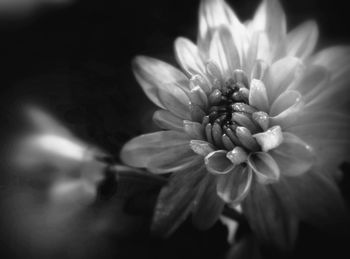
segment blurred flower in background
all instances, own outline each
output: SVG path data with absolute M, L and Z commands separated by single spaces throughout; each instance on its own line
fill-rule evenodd
M 252 20 L 242 24 L 229 6 L 222 0 L 202 0 L 199 13 L 199 31 L 196 45 L 186 38 L 178 38 L 175 43 L 176 57 L 183 71 L 159 60 L 142 56 L 135 59 L 133 65 L 136 78 L 146 94 L 161 109 L 154 113 L 154 121 L 164 130 L 136 137 L 126 144 L 121 153 L 122 161 L 131 166 L 144 168 L 156 174 L 172 173 L 168 185 L 163 188 L 158 199 L 153 224 L 153 230 L 163 235 L 170 235 L 191 212 L 195 225 L 204 229 L 211 227 L 221 215 L 225 203 L 232 208 L 240 204 L 251 228 L 261 242 L 274 245 L 283 250 L 293 247 L 297 234 L 299 221 L 307 221 L 320 227 L 332 226 L 343 223 L 348 213 L 336 184 L 339 174 L 339 165 L 348 158 L 349 145 L 348 80 L 350 48 L 342 46 L 327 48 L 315 54 L 314 50 L 318 39 L 318 29 L 315 21 L 307 21 L 288 33 L 285 14 L 277 0 L 263 0 Z
M 11 18 L 13 19 L 26 17 L 30 16 L 35 13 L 40 9 L 49 7 L 50 8 L 52 7 L 70 4 L 75 1 L 73 0 L 0 0 L 0 18 Z

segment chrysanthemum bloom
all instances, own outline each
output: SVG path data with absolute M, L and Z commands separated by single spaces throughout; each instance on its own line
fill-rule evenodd
M 147 57 L 137 57 L 133 63 L 135 76 L 146 94 L 160 109 L 154 113 L 154 121 L 164 130 L 136 137 L 126 144 L 120 154 L 124 162 L 135 167 L 143 167 L 156 174 L 172 173 L 168 186 L 161 191 L 156 208 L 153 228 L 164 234 L 170 234 L 188 214 L 192 213 L 195 224 L 202 228 L 210 227 L 221 213 L 225 203 L 234 206 L 241 204 L 243 211 L 252 229 L 261 240 L 270 242 L 286 248 L 294 242 L 298 220 L 310 220 L 314 223 L 332 223 L 331 218 L 340 215 L 336 211 L 345 209 L 334 180 L 338 164 L 344 160 L 349 143 L 348 135 L 349 121 L 346 111 L 348 97 L 344 89 L 347 85 L 347 75 L 349 71 L 350 49 L 346 47 L 334 47 L 325 49 L 317 54 L 313 53 L 319 35 L 316 22 L 308 21 L 287 33 L 285 14 L 277 0 L 264 0 L 251 21 L 242 24 L 224 0 L 203 0 L 200 6 L 197 45 L 185 38 L 178 38 L 175 43 L 176 57 L 183 71 L 159 60 Z

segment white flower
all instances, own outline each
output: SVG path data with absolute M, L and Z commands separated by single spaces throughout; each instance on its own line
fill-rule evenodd
M 309 21 L 287 33 L 285 14 L 277 0 L 264 0 L 251 21 L 242 24 L 228 5 L 222 0 L 202 0 L 200 8 L 197 45 L 185 38 L 178 38 L 175 42 L 176 57 L 183 71 L 156 59 L 145 57 L 137 57 L 134 62 L 134 73 L 146 94 L 160 109 L 154 115 L 154 121 L 164 130 L 136 137 L 124 146 L 121 155 L 124 162 L 135 167 L 143 167 L 156 174 L 172 173 L 169 185 L 162 190 L 155 213 L 154 229 L 169 234 L 191 211 L 197 225 L 204 228 L 212 225 L 221 213 L 224 201 L 232 207 L 240 203 L 252 229 L 262 241 L 273 242 L 282 247 L 288 247 L 295 239 L 298 220 L 312 220 L 314 224 L 320 219 L 330 222 L 328 217 L 335 209 L 345 209 L 333 178 L 340 162 L 347 158 L 349 121 L 346 107 L 349 103 L 346 90 L 350 68 L 350 49 L 346 47 L 332 47 L 313 54 L 318 37 L 318 29 L 315 22 Z

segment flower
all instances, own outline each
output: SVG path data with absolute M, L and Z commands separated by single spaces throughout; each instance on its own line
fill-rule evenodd
M 290 247 L 296 238 L 298 220 L 310 220 L 314 223 L 337 221 L 328 219 L 336 211 L 345 211 L 344 206 L 335 182 L 339 163 L 345 159 L 349 145 L 348 131 L 349 127 L 349 118 L 347 114 L 348 96 L 344 92 L 350 70 L 350 47 L 331 47 L 314 54 L 318 36 L 317 23 L 308 21 L 287 33 L 285 15 L 278 0 L 264 0 L 258 8 L 252 20 L 242 24 L 224 0 L 201 0 L 199 15 L 199 29 L 197 45 L 185 38 L 178 38 L 175 42 L 176 57 L 183 71 L 159 60 L 147 57 L 136 57 L 133 64 L 136 78 L 146 94 L 160 109 L 155 112 L 153 119 L 164 130 L 135 137 L 125 145 L 121 153 L 122 160 L 128 165 L 145 168 L 156 174 L 172 173 L 168 185 L 161 191 L 155 211 L 153 229 L 168 235 L 191 213 L 195 224 L 202 228 L 208 228 L 217 220 L 225 204 L 236 206 L 240 204 L 250 226 L 260 240 L 272 243 L 282 248 Z

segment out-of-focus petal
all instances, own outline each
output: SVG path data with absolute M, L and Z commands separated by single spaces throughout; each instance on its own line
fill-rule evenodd
M 178 61 L 182 68 L 186 71 L 189 76 L 192 76 L 198 74 L 204 74 L 205 72 L 205 67 L 197 47 L 193 42 L 186 38 L 181 37 L 176 39 L 175 44 L 175 50 Z
M 301 93 L 305 102 L 306 103 L 310 102 L 310 105 L 319 94 L 322 94 L 323 90 L 330 87 L 329 82 L 329 77 L 330 75 L 327 69 L 323 66 L 313 65 L 309 65 L 306 69 L 301 72 L 296 80 L 288 87 L 289 91 L 294 89 Z
M 236 205 L 240 203 L 246 196 L 249 192 L 252 180 L 253 173 L 250 167 L 243 167 L 238 164 L 235 168 L 228 173 L 224 175 L 219 175 L 217 183 L 217 191 L 219 196 L 227 203 L 232 205 Z
M 254 107 L 258 109 L 259 111 L 263 111 L 267 112 L 268 111 L 269 103 L 266 88 L 263 82 L 257 79 L 253 79 L 251 82 L 250 86 L 249 97 L 249 104 Z
M 229 172 L 233 169 L 234 166 L 230 160 L 226 157 L 227 151 L 223 150 L 218 150 L 213 152 L 212 152 L 206 156 L 204 161 L 207 169 L 210 173 L 217 174 L 225 174 Z
M 270 113 L 268 113 L 272 116 L 275 116 L 283 112 L 292 106 L 301 101 L 302 97 L 300 93 L 296 91 L 290 90 L 288 91 L 286 91 L 279 96 L 272 104 L 270 109 Z
M 162 236 L 169 236 L 187 217 L 193 208 L 195 199 L 206 174 L 206 170 L 204 166 L 201 166 L 202 161 L 198 159 L 198 163 L 191 166 L 171 175 L 167 185 L 163 187 L 158 197 L 157 203 L 155 208 L 152 225 L 151 227 L 153 232 Z
M 215 176 L 207 173 L 207 174 L 201 185 L 197 195 L 195 199 L 193 210 L 192 219 L 195 226 L 200 229 L 205 230 L 211 227 L 215 224 L 222 212 L 224 205 L 224 201 L 217 195 L 216 188 L 216 180 Z
M 267 153 L 263 152 L 257 152 L 249 155 L 248 160 L 248 165 L 251 167 L 255 174 L 257 178 L 258 182 L 265 184 L 275 182 L 280 178 L 280 170 L 277 164 L 273 158 Z
M 286 91 L 278 97 L 272 106 L 271 110 L 270 125 L 279 125 L 284 129 L 293 124 L 298 118 L 301 114 L 302 109 L 304 106 L 304 102 L 299 92 L 294 91 Z
M 309 145 L 299 138 L 293 134 L 284 132 L 283 135 L 283 143 L 278 147 L 270 152 L 271 155 L 277 163 L 280 169 L 281 175 L 296 176 L 306 172 L 311 168 L 315 161 L 315 155 L 312 149 Z
M 225 78 L 232 77 L 234 69 L 241 69 L 240 61 L 240 57 L 237 49 L 233 40 L 232 35 L 229 29 L 225 27 L 220 27 L 214 34 L 212 40 L 210 44 L 210 48 L 209 53 L 210 59 L 214 60 L 220 67 L 222 73 Z
M 267 70 L 263 79 L 263 83 L 264 82 L 267 89 L 269 100 L 272 103 L 277 96 L 287 89 L 287 88 L 294 80 L 302 65 L 300 59 L 293 57 L 285 57 L 273 63 Z
M 253 232 L 259 240 L 260 242 L 277 247 L 282 250 L 291 250 L 296 240 L 298 228 L 298 223 L 296 218 L 288 203 L 287 204 L 276 190 L 277 182 L 276 184 L 264 185 L 256 183 L 251 188 L 251 190 L 242 204 L 243 213 L 247 218 L 249 224 Z
M 270 50 L 275 59 L 279 58 L 285 51 L 280 48 L 284 46 L 286 35 L 286 19 L 285 14 L 278 0 L 264 0 L 260 5 L 257 10 L 255 14 L 252 22 L 252 26 L 253 30 L 258 31 L 266 31 L 270 42 Z
M 198 45 L 204 55 L 205 56 L 209 49 L 209 44 L 213 36 L 215 30 L 222 26 L 226 26 L 230 28 L 234 34 L 234 39 L 239 52 L 244 48 L 244 43 L 247 39 L 247 34 L 245 28 L 241 23 L 234 12 L 224 0 L 202 0 L 200 5 L 199 12 L 199 24 Z
M 183 129 L 183 120 L 177 117 L 168 111 L 164 110 L 158 110 L 154 113 L 153 118 L 154 122 L 161 128 L 163 129 L 178 130 L 182 131 Z
M 319 34 L 318 27 L 315 21 L 307 21 L 302 24 L 288 33 L 287 40 L 287 55 L 294 56 L 304 59 L 308 58 L 312 53 L 316 45 L 318 38 Z
M 327 48 L 321 51 L 312 58 L 312 62 L 316 65 L 325 66 L 330 73 L 330 81 L 327 87 L 315 98 L 313 106 L 317 109 L 319 107 L 343 110 L 347 110 L 350 108 L 349 95 L 344 93 L 348 87 L 350 68 L 350 47 L 346 46 L 336 46 Z
M 165 109 L 166 107 L 159 99 L 159 92 L 170 91 L 168 94 L 172 95 L 176 94 L 173 91 L 179 92 L 174 89 L 189 91 L 189 81 L 183 73 L 174 67 L 164 62 L 150 57 L 139 56 L 134 59 L 133 64 L 133 71 L 137 80 L 142 87 L 145 93 L 151 101 L 161 108 Z M 172 87 L 163 88 L 168 85 Z
M 280 197 L 289 208 L 302 220 L 321 229 L 333 232 L 341 231 L 343 229 L 349 227 L 349 211 L 345 204 L 338 187 L 333 179 L 327 177 L 328 173 L 324 171 L 324 168 L 317 168 L 309 171 L 296 177 L 281 177 L 281 181 L 274 186 Z
M 176 148 L 183 146 L 185 148 L 189 145 L 189 140 L 183 132 L 171 131 L 161 131 L 152 133 L 141 135 L 131 140 L 125 144 L 122 150 L 120 155 L 123 162 L 131 166 L 138 167 L 146 167 L 151 157 L 160 153 L 167 149 Z

